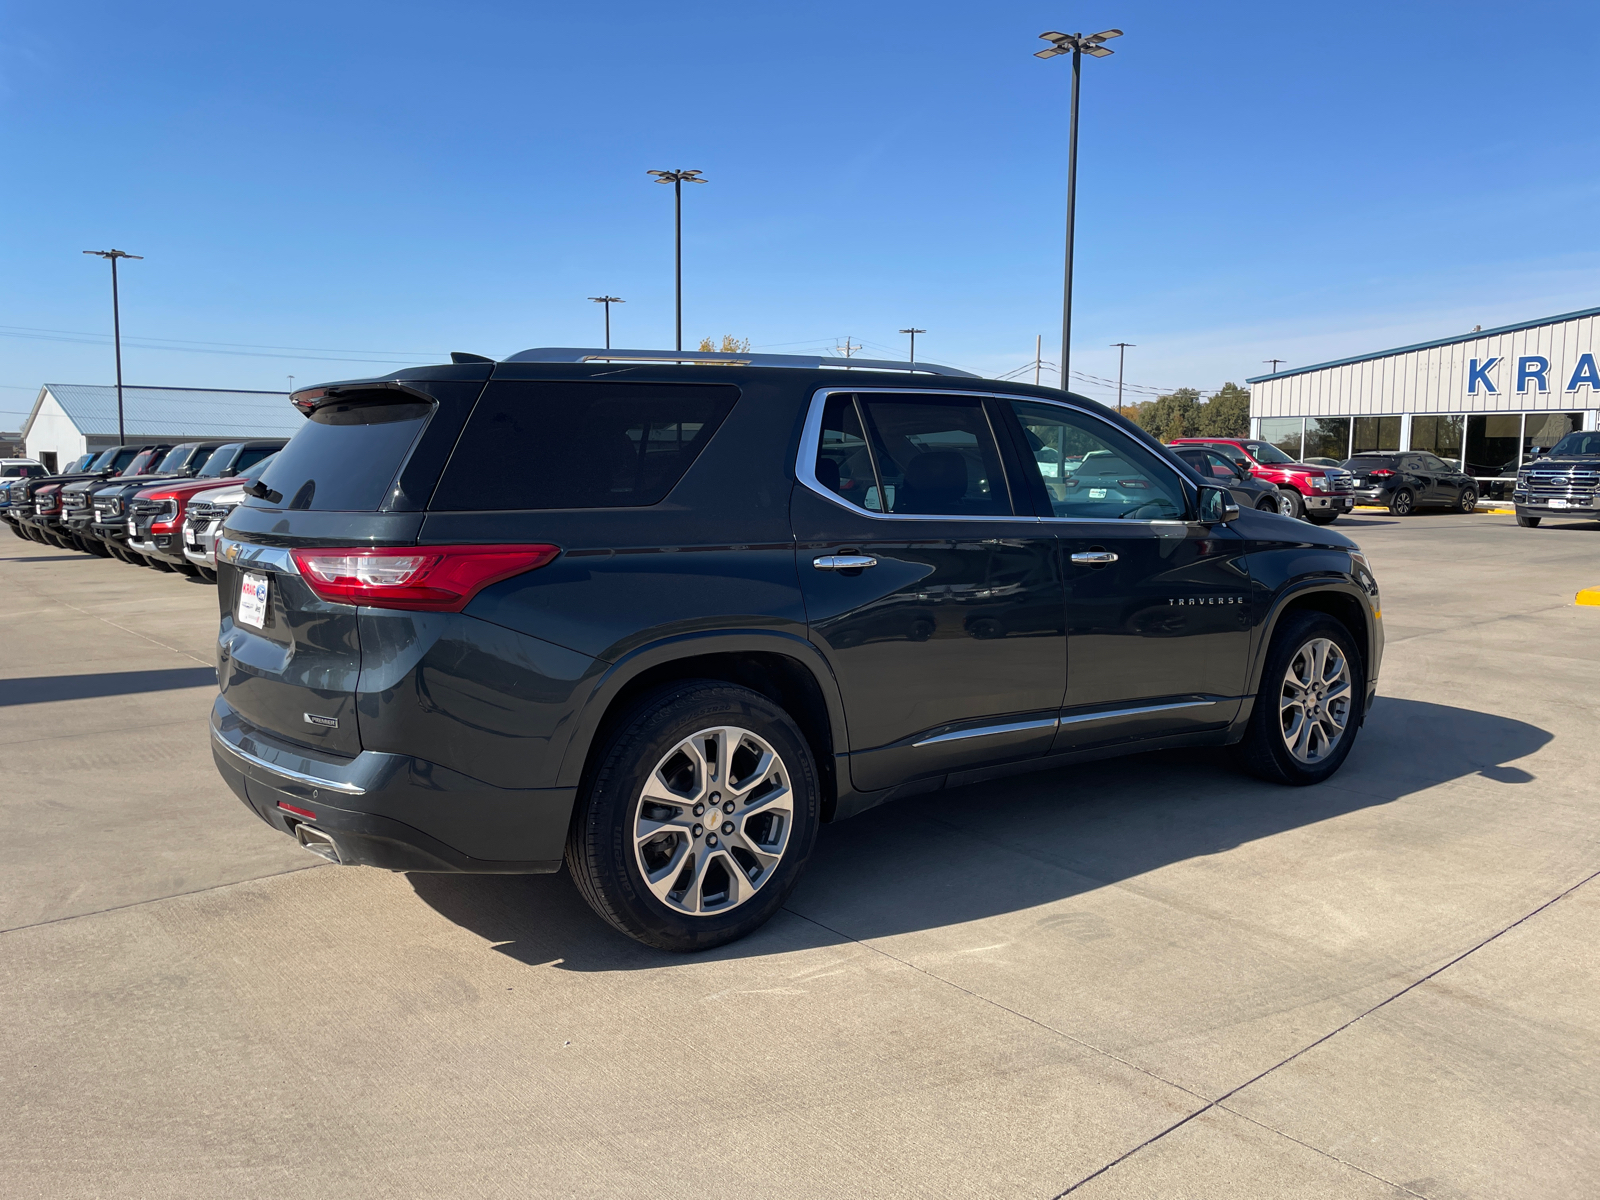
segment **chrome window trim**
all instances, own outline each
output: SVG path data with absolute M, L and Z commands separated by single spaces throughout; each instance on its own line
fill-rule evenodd
M 1131 528 L 1162 526 L 1188 528 L 1190 520 L 1038 516 L 1027 514 L 1016 514 L 981 516 L 878 513 L 850 504 L 816 480 L 814 470 L 820 446 L 821 424 L 828 399 L 835 394 L 861 395 L 870 394 L 915 395 L 925 392 L 938 396 L 958 396 L 1005 401 L 1022 401 L 1057 406 L 1107 426 L 1122 436 L 1128 436 L 1103 418 L 1074 404 L 1039 397 L 957 388 L 910 389 L 902 387 L 824 387 L 814 391 L 802 434 L 795 468 L 797 481 L 816 495 L 851 513 L 882 521 L 965 522 L 993 523 L 1003 521 L 1027 522 L 1034 525 L 1073 524 L 1115 525 Z M 1169 471 L 1178 483 L 1180 493 L 1189 499 L 1189 490 L 1184 487 L 1184 477 L 1163 461 L 1162 469 Z M 1005 451 L 999 447 L 1003 472 L 1005 468 Z M 990 421 L 992 437 L 999 441 Z M 1161 456 L 1151 455 L 1159 463 Z
M 228 741 L 216 727 L 211 730 L 214 744 L 247 763 L 280 777 L 316 788 L 333 791 L 349 795 L 361 795 L 366 793 L 365 788 L 355 784 L 316 776 L 282 767 L 247 752 Z

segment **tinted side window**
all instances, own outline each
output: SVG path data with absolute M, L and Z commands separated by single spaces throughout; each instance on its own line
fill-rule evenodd
M 375 511 L 381 506 L 393 481 L 435 406 L 426 402 L 348 401 L 324 404 L 316 409 L 274 460 L 260 481 L 283 497 L 269 506 L 324 511 Z M 245 502 L 254 507 L 268 506 L 262 500 L 251 498 Z
M 274 447 L 255 447 L 246 449 L 240 453 L 236 461 L 231 462 L 227 468 L 230 474 L 240 474 L 277 452 Z
M 1062 407 L 1026 402 L 1012 402 L 1056 517 L 1111 519 L 1180 520 L 1186 517 L 1187 503 L 1174 472 L 1112 426 Z
M 1454 468 L 1450 466 L 1440 459 L 1430 454 L 1423 454 L 1418 457 L 1427 470 L 1436 473 L 1444 473 L 1453 472 Z
M 859 397 L 859 406 L 871 430 L 873 456 L 884 493 L 884 509 L 892 514 L 1002 516 L 1013 514 L 995 439 L 980 399 L 967 397 L 887 396 L 866 394 Z
M 855 396 L 849 395 L 832 395 L 826 402 L 814 475 L 820 484 L 853 505 L 875 512 L 883 511 L 873 463 L 862 427 Z
M 701 453 L 738 399 L 738 388 L 726 385 L 555 382 L 491 384 L 472 413 L 429 505 L 441 511 L 526 510 L 644 506 L 662 501 Z

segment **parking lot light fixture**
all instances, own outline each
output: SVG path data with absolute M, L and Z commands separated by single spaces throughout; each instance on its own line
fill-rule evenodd
M 621 303 L 626 302 L 621 298 L 608 295 L 598 297 L 589 297 L 590 301 L 605 304 L 605 348 L 609 350 L 611 346 L 611 338 L 609 312 L 610 303 Z
M 683 182 L 704 183 L 700 169 L 679 169 L 670 171 L 652 170 L 646 173 L 656 177 L 658 183 L 674 185 L 675 199 L 675 274 L 676 330 L 675 350 L 682 351 L 682 298 L 681 275 L 681 186 Z
M 113 300 L 114 337 L 118 415 L 119 443 L 126 443 L 123 397 L 123 384 L 120 354 L 120 324 L 117 269 L 118 258 L 141 259 L 145 256 L 133 255 L 117 249 L 101 251 L 83 251 L 87 255 L 101 257 L 110 260 Z
M 1072 65 L 1067 176 L 1067 201 L 1062 350 L 1060 370 L 1060 388 L 1065 391 L 1069 386 L 1071 315 L 1075 221 L 1075 200 L 1081 58 L 1085 53 L 1095 57 L 1108 57 L 1114 52 L 1102 45 L 1105 41 L 1123 35 L 1121 30 L 1109 29 L 1093 34 L 1067 34 L 1051 31 L 1040 34 L 1040 38 L 1051 43 L 1049 48 L 1036 52 L 1035 56 L 1045 59 L 1071 53 Z

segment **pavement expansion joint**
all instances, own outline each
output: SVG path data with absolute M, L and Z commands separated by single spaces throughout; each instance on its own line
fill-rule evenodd
M 1232 1114 L 1236 1111 L 1225 1106 L 1225 1101 L 1338 1035 L 1365 1018 L 1426 983 L 1529 920 L 1600 876 L 1599 870 L 1574 883 L 1551 898 L 1388 997 L 1375 1004 L 1293 1053 L 1132 1148 L 1054 1196 L 1052 1200 L 1060 1200 L 1213 1108 L 1220 1108 Z M 1382 1181 L 1392 1186 L 1401 1187 L 1389 1180 Z
M 154 897 L 81 913 L 76 913 L 41 921 L 0 929 L 1 935 L 70 922 L 90 917 L 144 907 L 184 897 L 204 894 L 263 880 L 277 878 L 310 870 L 321 869 L 333 865 L 325 862 L 312 862 L 300 867 L 237 880 L 233 880 L 201 888 Z

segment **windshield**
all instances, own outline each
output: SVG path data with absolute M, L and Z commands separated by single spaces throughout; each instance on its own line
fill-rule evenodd
M 171 449 L 161 461 L 159 467 L 150 473 L 164 473 L 175 472 L 183 470 L 187 464 L 188 460 L 198 449 L 198 444 L 182 444 Z
M 1263 442 L 1247 442 L 1246 447 L 1259 463 L 1274 465 L 1281 464 L 1289 464 L 1295 461 L 1273 445 Z
M 124 476 L 133 477 L 144 474 L 147 468 L 158 452 L 152 450 L 140 451 L 119 474 Z
M 266 468 L 270 466 L 277 455 L 276 450 L 258 462 L 244 474 L 243 478 L 247 484 L 255 482 L 260 479 Z
M 198 474 L 203 478 L 219 477 L 226 473 L 242 444 L 237 442 L 220 446 L 211 454 Z
M 1560 439 L 1547 453 L 1550 457 L 1581 457 L 1600 456 L 1600 431 L 1569 433 Z

